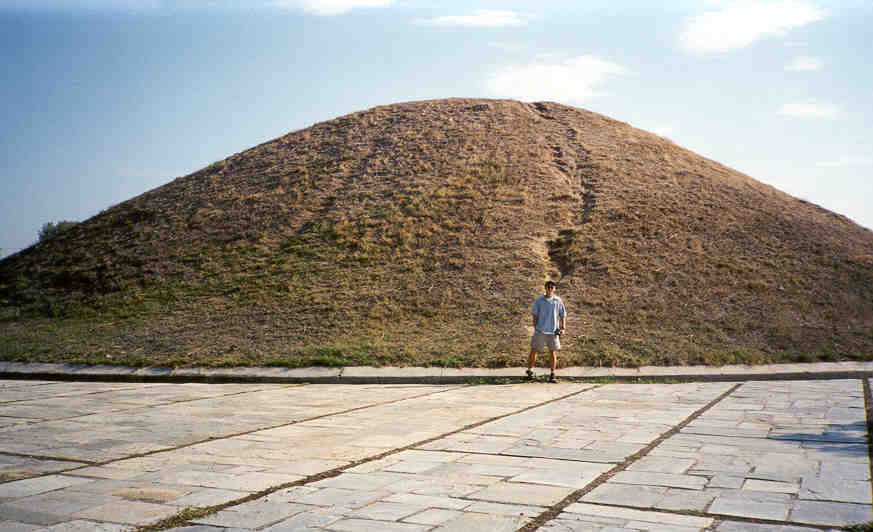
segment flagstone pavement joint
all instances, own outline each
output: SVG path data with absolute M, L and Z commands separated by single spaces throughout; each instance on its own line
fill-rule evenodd
M 582 497 L 620 472 L 624 471 L 632 464 L 649 453 L 654 448 L 668 438 L 677 433 L 684 427 L 710 409 L 739 388 L 742 383 L 738 383 L 693 413 L 684 420 L 637 452 L 598 477 L 583 488 L 577 490 L 569 495 L 563 500 L 551 507 L 525 526 L 518 532 L 532 532 L 538 529 L 545 523 L 554 519 L 565 509 L 572 504 L 579 502 Z
M 84 460 L 4 451 L 0 451 L 0 455 L 13 456 L 43 460 L 60 460 L 84 464 L 83 466 L 63 470 L 47 472 L 41 475 L 35 475 L 28 478 L 36 478 L 53 475 L 61 472 L 65 473 L 74 472 L 85 467 L 100 467 L 135 458 L 141 458 L 161 454 L 199 445 L 204 443 L 233 438 L 262 431 L 280 428 L 333 416 L 337 416 L 375 407 L 393 404 L 403 401 L 447 392 L 453 388 L 447 388 L 442 390 L 431 391 L 426 393 L 373 403 L 344 410 L 319 415 L 270 426 L 259 427 L 245 431 L 226 434 L 220 437 L 213 437 L 189 442 L 179 445 L 141 453 L 135 453 L 114 459 L 102 461 L 88 461 Z M 187 401 L 174 401 L 168 404 L 179 404 Z M 237 394 L 222 394 L 223 397 Z M 60 418 L 64 420 L 74 418 Z M 297 481 L 291 484 L 297 485 Z M 199 399 L 191 399 L 195 401 Z
M 633 377 L 628 375 L 616 377 L 604 376 L 615 381 L 642 379 L 657 381 L 662 378 L 667 381 L 698 380 L 733 381 L 742 381 L 718 397 L 696 411 L 633 455 L 629 456 L 623 461 L 582 488 L 572 493 L 563 500 L 548 509 L 525 526 L 521 530 L 535 530 L 538 526 L 546 524 L 550 519 L 559 515 L 563 511 L 565 516 L 574 512 L 581 513 L 585 510 L 597 512 L 602 511 L 604 515 L 626 512 L 629 516 L 635 512 L 642 514 L 646 511 L 675 516 L 678 522 L 681 518 L 692 518 L 709 519 L 713 523 L 707 530 L 713 530 L 717 527 L 720 532 L 729 528 L 723 528 L 721 524 L 736 524 L 736 530 L 758 530 L 755 526 L 771 527 L 775 530 L 784 527 L 792 526 L 796 529 L 804 528 L 811 530 L 819 529 L 823 530 L 832 528 L 821 524 L 805 523 L 799 519 L 788 520 L 746 517 L 739 515 L 721 513 L 711 506 L 708 512 L 701 511 L 677 510 L 658 507 L 657 510 L 636 506 L 629 506 L 636 502 L 629 502 L 627 506 L 622 503 L 602 502 L 582 500 L 584 496 L 624 471 L 643 458 L 668 439 L 678 434 L 686 427 L 742 386 L 742 382 L 759 380 L 790 380 L 784 376 L 797 374 L 803 376 L 790 379 L 791 380 L 805 380 L 842 379 L 849 378 L 859 383 L 863 391 L 861 395 L 864 411 L 862 415 L 866 425 L 865 438 L 868 470 L 871 474 L 867 477 L 873 481 L 873 448 L 870 444 L 873 440 L 873 394 L 871 394 L 871 383 L 868 378 L 873 371 L 864 368 L 864 363 L 852 366 L 845 364 L 833 364 L 821 365 L 817 364 L 808 366 L 805 371 L 797 373 L 783 371 L 767 375 L 766 371 L 773 370 L 772 366 L 766 370 L 751 368 L 751 375 L 743 375 L 739 373 L 723 372 L 717 374 L 715 378 L 694 379 L 688 378 L 690 374 L 679 375 L 679 377 L 668 375 L 666 371 L 655 371 L 650 374 Z M 402 447 L 394 448 L 380 454 L 364 458 L 335 469 L 329 470 L 259 492 L 247 496 L 222 505 L 199 509 L 195 517 L 212 514 L 224 508 L 251 501 L 287 487 L 307 484 L 321 480 L 336 477 L 348 470 L 361 465 L 382 459 L 388 456 L 457 434 L 506 417 L 516 415 L 541 406 L 559 401 L 579 394 L 597 389 L 600 386 L 592 386 L 533 405 L 494 417 L 489 418 L 437 436 Z M 467 381 L 478 379 L 495 379 L 516 380 L 508 371 L 517 371 L 511 368 L 507 370 L 501 370 L 504 376 L 495 376 L 491 373 L 474 377 L 466 376 Z M 124 382 L 167 382 L 161 380 L 160 372 L 144 371 L 137 378 L 144 380 Z M 249 377 L 226 377 L 233 382 L 260 382 L 278 384 L 278 381 L 257 380 L 262 378 L 249 372 Z M 312 419 L 318 419 L 378 406 L 383 403 L 365 405 L 339 412 L 334 412 L 313 417 Z M 200 441 L 179 446 L 172 449 L 164 449 L 125 457 L 124 459 L 139 456 L 148 456 L 180 448 L 192 446 L 203 442 Z M 187 517 L 193 515 L 184 511 L 176 515 L 176 522 L 164 521 L 163 529 L 169 526 L 178 526 L 179 520 L 188 521 Z M 16 456 L 29 456 L 35 458 L 47 460 L 63 460 L 69 462 L 76 462 L 68 458 L 55 458 L 47 456 L 28 455 L 5 452 L 0 454 L 4 454 Z M 572 374 L 568 380 L 605 377 L 589 375 L 576 377 L 572 376 L 584 372 L 580 370 L 573 373 L 569 368 L 567 372 Z M 233 434 L 225 435 L 217 439 L 231 438 L 235 436 L 265 430 L 265 426 L 256 429 Z M 87 379 L 65 379 L 53 377 L 50 380 L 104 380 L 95 378 L 92 373 Z M 775 439 L 790 440 L 792 435 L 781 433 Z M 405 397 L 384 402 L 384 404 L 395 403 L 412 398 Z M 0 362 L 0 372 L 9 369 L 9 364 Z M 410 380 L 409 382 L 434 384 L 433 381 L 421 380 Z M 160 525 L 153 525 L 140 530 L 155 530 L 160 529 Z M 297 420 L 279 425 L 281 427 L 298 423 L 305 420 Z M 115 462 L 123 459 L 95 462 L 101 465 Z M 419 371 L 419 378 L 433 378 L 426 376 L 424 371 Z M 375 378 L 384 379 L 384 376 L 371 376 L 364 376 L 370 379 Z M 806 435 L 799 440 L 815 441 Z M 437 391 L 419 395 L 425 396 L 443 392 Z M 412 379 L 411 373 L 398 378 Z M 384 371 L 391 368 L 372 368 L 379 371 Z M 769 481 L 753 481 L 763 485 Z M 335 382 L 350 383 L 349 379 Z M 77 416 L 72 416 L 58 419 L 72 419 Z M 266 368 L 266 372 L 272 371 L 276 368 Z M 338 371 L 337 375 L 342 375 L 342 370 L 329 370 Z M 45 371 L 46 367 L 40 367 L 38 371 Z M 33 379 L 37 377 L 26 376 L 22 378 Z M 693 430 L 689 434 L 702 434 Z M 426 370 L 429 368 L 412 368 L 418 370 Z M 4 403 L 16 403 L 15 399 Z M 184 401 L 172 401 L 167 404 L 182 402 Z M 155 381 L 149 379 L 157 374 Z M 90 463 L 79 459 L 79 463 Z M 243 368 L 248 370 L 264 368 Z M 303 380 L 299 382 L 313 382 L 310 380 Z M 827 439 L 818 441 L 828 443 Z M 205 382 L 196 380 L 187 382 Z M 291 384 L 289 380 L 281 382 Z M 745 523 L 750 526 L 743 529 Z M 485 370 L 470 370 L 480 372 Z M 760 489 L 756 487 L 746 489 Z M 70 470 L 80 469 L 75 467 Z M 547 525 L 544 529 L 550 529 Z M 255 380 L 245 380 L 250 378 Z M 454 387 L 449 389 L 458 389 Z
M 650 530 L 659 530 L 658 526 L 666 530 L 711 530 L 728 531 L 777 530 L 796 532 L 818 530 L 833 530 L 833 526 L 805 522 L 801 519 L 773 519 L 750 517 L 714 511 L 702 512 L 658 508 L 656 512 L 630 505 L 582 502 L 581 497 L 643 458 L 654 449 L 679 432 L 740 388 L 744 383 L 738 383 L 693 413 L 618 465 L 589 483 L 586 487 L 575 491 L 525 524 L 520 522 L 520 531 L 537 530 L 545 525 L 544 530 L 589 530 L 583 523 L 581 528 L 564 528 L 560 520 L 555 520 L 561 513 L 565 524 L 568 515 L 580 514 L 589 515 L 599 515 L 617 520 L 637 517 L 638 521 L 644 522 L 653 515 L 658 515 L 658 525 Z M 373 530 L 373 525 L 396 526 L 399 531 L 413 526 L 395 522 L 346 519 L 343 524 L 353 528 L 336 528 L 336 530 Z M 212 531 L 220 529 L 203 525 L 209 520 L 195 519 L 192 523 L 200 523 L 200 527 L 188 527 L 176 530 L 192 530 Z M 487 520 L 480 524 L 474 530 L 490 530 Z M 213 522 L 227 526 L 227 522 L 219 519 Z M 399 498 L 394 504 L 401 506 Z M 436 441 L 446 436 L 432 439 Z M 489 526 L 497 526 L 496 521 Z M 470 520 L 475 517 L 468 514 Z M 486 500 L 490 497 L 479 497 Z M 486 421 L 478 425 L 491 422 Z
M 518 532 L 531 532 L 535 530 L 564 531 L 557 519 L 571 515 L 574 509 L 580 514 L 609 516 L 611 511 L 616 516 L 629 513 L 644 515 L 666 514 L 675 515 L 677 519 L 685 519 L 697 517 L 711 521 L 705 530 L 709 530 L 745 532 L 771 530 L 790 532 L 797 532 L 817 530 L 839 530 L 844 528 L 813 522 L 805 522 L 803 518 L 796 518 L 792 511 L 792 519 L 784 519 L 748 516 L 719 512 L 711 506 L 708 511 L 678 510 L 663 507 L 651 508 L 641 505 L 581 500 L 584 496 L 650 452 L 708 410 L 727 397 L 743 384 L 740 383 L 705 407 L 696 412 L 682 423 L 615 468 L 603 474 L 590 484 L 570 495 L 523 528 Z M 866 421 L 866 441 L 869 475 L 867 484 L 873 483 L 873 393 L 869 379 L 861 379 L 862 391 Z M 868 489 L 867 504 L 873 503 L 873 490 Z M 869 519 L 871 513 L 868 507 L 867 513 Z M 766 485 L 769 481 L 758 481 Z
M 278 491 L 336 477 L 346 471 L 360 466 L 364 464 L 381 460 L 389 456 L 419 447 L 438 440 L 512 416 L 575 396 L 599 387 L 595 385 L 504 414 L 479 421 L 449 432 L 445 433 L 373 456 L 366 457 L 346 465 L 277 486 L 272 487 L 250 495 L 218 505 L 184 510 L 159 522 L 137 528 L 137 532 L 153 532 L 167 529 L 192 520 L 196 518 L 202 518 L 218 512 L 223 509 L 259 499 Z

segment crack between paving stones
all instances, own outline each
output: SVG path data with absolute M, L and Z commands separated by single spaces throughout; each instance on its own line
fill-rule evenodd
M 658 513 L 696 517 L 709 518 L 713 519 L 713 524 L 703 530 L 714 530 L 717 525 L 725 521 L 746 523 L 801 527 L 823 530 L 832 530 L 842 528 L 837 525 L 827 525 L 772 519 L 756 518 L 689 510 L 677 510 L 662 508 L 646 507 L 596 502 L 586 502 L 585 504 L 596 506 L 627 509 Z
M 257 393 L 278 389 L 272 388 L 270 389 L 262 389 L 243 391 L 217 395 L 207 397 L 203 397 L 158 403 L 147 405 L 132 405 L 128 408 L 123 408 L 115 410 L 96 412 L 73 416 L 47 419 L 41 419 L 37 421 L 24 421 L 20 424 L 29 425 L 37 425 L 41 423 L 63 421 L 67 421 L 94 415 L 120 413 L 140 409 L 154 408 L 199 401 L 205 401 L 215 399 L 228 397 L 250 393 Z M 307 385 L 300 383 L 292 383 L 294 384 L 281 385 L 279 389 L 283 389 Z M 56 397 L 79 397 L 92 394 L 78 394 L 76 395 L 60 395 Z M 34 418 L 19 417 L 13 416 L 7 414 L 6 417 L 25 420 Z M 32 401 L 37 402 L 41 399 L 27 399 L 13 402 L 19 402 Z M 102 393 L 111 393 L 119 390 L 112 390 L 103 392 L 93 392 L 94 395 Z M 3 404 L 10 404 L 11 402 Z
M 519 532 L 533 532 L 548 522 L 554 519 L 566 508 L 572 504 L 578 502 L 584 496 L 614 476 L 645 456 L 664 441 L 676 434 L 683 428 L 733 393 L 745 383 L 738 383 L 693 413 L 674 427 L 651 442 L 641 450 L 627 458 L 608 471 L 600 475 L 584 487 L 575 491 L 556 504 L 552 506 L 517 531 Z
M 97 465 L 97 462 L 80 459 L 65 458 L 45 455 L 18 453 L 7 451 L 0 451 L 0 456 L 9 456 L 41 460 L 69 462 L 84 464 L 89 467 L 92 466 Z M 81 466 L 66 470 L 62 470 L 50 473 L 47 473 L 30 477 L 26 477 L 27 479 L 36 478 L 73 470 L 82 468 Z M 14 481 L 15 480 L 10 481 L 0 482 L 0 486 L 5 483 Z M 16 479 L 20 481 L 25 479 Z
M 103 393 L 110 393 L 134 388 L 136 384 L 128 383 L 127 387 L 89 392 L 79 393 L 57 394 L 52 394 L 51 398 L 64 397 L 78 397 L 102 394 Z M 34 399 L 33 397 L 29 399 L 18 399 L 6 401 L 0 401 L 0 406 L 30 401 L 39 401 L 41 398 Z M 32 386 L 45 386 L 49 384 L 56 384 L 62 381 L 55 381 L 57 382 L 52 382 L 34 385 Z M 156 384 L 149 384 L 150 386 L 154 386 Z
M 539 455 L 515 453 L 509 453 L 505 451 L 501 452 L 471 451 L 447 449 L 420 449 L 421 452 L 448 453 L 452 453 L 470 455 L 495 456 L 499 456 L 523 458 L 546 458 Z M 548 459 L 572 462 L 581 462 L 593 464 L 614 464 L 616 461 L 599 461 L 591 459 L 561 458 L 547 458 Z M 463 499 L 466 497 L 457 497 Z
M 575 396 L 602 387 L 602 383 L 575 392 L 526 407 L 516 411 L 486 419 L 443 434 L 353 462 L 349 464 L 300 479 L 269 488 L 242 498 L 218 505 L 198 508 L 187 508 L 174 515 L 152 524 L 137 527 L 131 532 L 155 532 L 181 526 L 193 526 L 192 520 L 199 519 L 218 512 L 224 509 L 260 499 L 280 490 L 301 486 L 318 481 L 339 476 L 347 470 L 405 451 L 414 449 L 419 446 L 511 416 Z
M 787 437 L 759 436 L 734 435 L 718 434 L 703 432 L 686 431 L 682 433 L 698 436 L 717 437 L 726 438 L 752 440 L 761 439 L 774 441 L 795 442 L 803 442 L 822 443 L 838 445 L 851 445 L 863 443 L 859 441 L 848 441 L 832 439 L 817 439 L 813 437 Z
M 75 471 L 85 468 L 106 466 L 116 462 L 132 459 L 145 457 L 186 448 L 204 443 L 218 441 L 250 434 L 261 431 L 279 428 L 332 416 L 345 414 L 369 408 L 387 405 L 399 402 L 447 392 L 461 386 L 455 385 L 447 389 L 422 394 L 368 405 L 293 421 L 272 426 L 262 427 L 250 430 L 218 437 L 211 437 L 193 442 L 184 444 L 169 448 L 134 454 L 105 461 L 90 461 L 58 457 L 9 453 L 0 451 L 0 455 L 6 454 L 16 456 L 39 459 L 82 463 L 88 465 L 44 473 L 25 478 L 30 479 L 62 474 L 75 476 Z M 16 479 L 0 483 L 0 485 L 6 483 L 24 479 Z M 287 387 L 297 387 L 306 385 L 293 384 Z
M 518 531 L 525 532 L 535 530 L 558 516 L 568 505 L 580 500 L 583 496 L 610 478 L 647 454 L 665 440 L 679 432 L 682 428 L 714 406 L 735 391 L 743 383 L 739 383 L 724 394 L 656 440 L 636 455 L 631 457 L 615 468 L 605 473 L 591 483 L 577 492 L 570 495 L 563 501 L 556 506 L 561 505 L 561 509 L 545 520 L 541 520 L 542 515 Z M 709 518 L 713 519 L 713 524 L 704 530 L 715 530 L 717 526 L 723 522 L 735 522 L 759 524 L 767 524 L 783 526 L 798 526 L 821 530 L 833 530 L 839 526 L 793 521 L 746 517 L 689 510 L 676 510 L 594 502 L 585 502 L 588 504 L 607 507 L 622 508 L 661 513 Z M 871 483 L 873 483 L 873 394 L 868 379 L 861 379 L 863 388 L 868 436 L 868 463 L 871 473 Z M 539 522 L 536 528 L 529 528 L 531 523 Z M 552 508 L 545 513 L 552 514 Z M 576 497 L 565 504 L 567 500 Z

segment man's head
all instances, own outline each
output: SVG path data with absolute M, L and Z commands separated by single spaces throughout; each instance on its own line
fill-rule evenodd
M 546 281 L 544 286 L 545 288 L 545 292 L 547 297 L 552 297 L 555 291 L 557 285 L 554 281 L 548 280 L 550 281 Z

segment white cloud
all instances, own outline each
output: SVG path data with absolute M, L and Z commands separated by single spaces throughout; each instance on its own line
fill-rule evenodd
M 666 138 L 676 133 L 677 129 L 675 125 L 671 124 L 661 123 L 663 124 L 654 124 L 649 127 L 643 127 L 643 129 L 660 136 Z
M 490 28 L 501 27 L 514 27 L 527 25 L 528 16 L 517 12 L 504 10 L 476 10 L 472 15 L 446 16 L 414 20 L 413 23 L 420 25 L 451 27 L 486 27 Z
M 862 156 L 843 156 L 837 159 L 829 161 L 823 161 L 816 164 L 819 167 L 829 167 L 831 168 L 857 166 L 866 166 L 873 165 L 873 158 Z
M 792 71 L 812 71 L 819 70 L 823 65 L 822 60 L 813 57 L 803 56 L 795 58 L 792 62 L 785 67 L 785 70 Z
M 837 117 L 841 112 L 839 107 L 833 104 L 828 103 L 810 102 L 792 103 L 782 105 L 778 111 L 778 114 L 786 116 L 804 118 L 814 118 L 833 119 Z
M 486 91 L 494 97 L 516 99 L 526 101 L 549 100 L 564 103 L 581 103 L 603 94 L 596 89 L 612 78 L 630 73 L 625 67 L 593 56 L 569 57 L 562 60 L 549 56 L 542 56 L 535 63 L 506 66 L 490 74 L 485 82 Z
M 766 37 L 783 36 L 791 30 L 822 19 L 827 15 L 825 11 L 803 0 L 762 1 L 758 0 L 742 0 L 738 2 L 731 2 L 725 7 L 718 10 L 704 12 L 687 20 L 679 38 L 680 46 L 688 52 L 701 55 L 723 53 L 742 48 Z
M 319 16 L 324 16 L 339 15 L 360 7 L 386 7 L 392 4 L 393 0 L 276 0 L 270 5 L 281 8 L 300 10 Z

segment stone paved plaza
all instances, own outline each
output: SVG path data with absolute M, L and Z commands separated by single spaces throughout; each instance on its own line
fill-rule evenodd
M 165 529 L 190 532 L 249 531 L 514 531 L 653 530 L 676 531 L 813 531 L 873 520 L 865 383 L 863 379 L 650 384 L 561 382 L 490 385 L 191 384 L 63 382 L 20 380 L 0 380 L 0 530 L 123 531 L 158 523 Z

